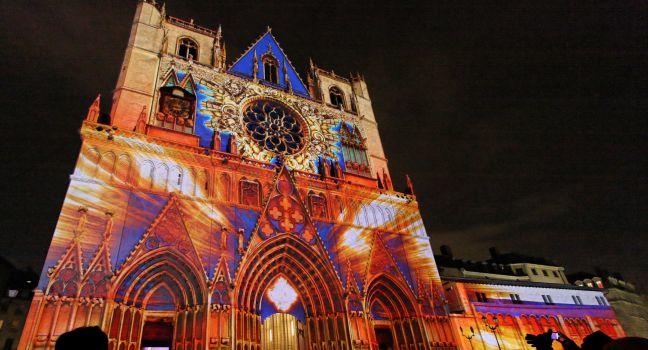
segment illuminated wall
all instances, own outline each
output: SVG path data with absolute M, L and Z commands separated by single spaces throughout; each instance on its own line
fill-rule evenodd
M 415 196 L 393 191 L 367 89 L 362 77 L 348 79 L 312 67 L 305 85 L 269 30 L 261 36 L 227 69 L 220 32 L 167 16 L 160 5 L 145 1 L 138 4 L 131 37 L 113 99 L 110 125 L 98 123 L 99 100 L 92 105 L 80 131 L 83 142 L 20 343 L 19 349 L 51 349 L 59 334 L 80 326 L 99 325 L 109 336 L 111 349 L 138 349 L 144 346 L 165 346 L 177 349 L 252 349 L 281 347 L 287 343 L 300 349 L 376 349 L 384 341 L 400 349 L 454 349 L 460 336 L 448 311 L 447 302 Z M 323 96 L 334 83 L 349 95 L 344 98 L 351 106 L 333 106 Z M 343 157 L 342 141 L 362 155 L 365 165 Z M 358 137 L 354 141 L 340 139 L 342 125 Z
M 601 289 L 576 287 L 568 285 L 553 286 L 545 284 L 509 281 L 493 281 L 459 278 L 443 278 L 449 308 L 453 315 L 453 327 L 458 330 L 461 336 L 460 340 L 465 348 L 480 349 L 498 349 L 498 345 L 503 349 L 533 349 L 525 342 L 524 335 L 544 333 L 550 329 L 561 332 L 580 345 L 587 335 L 599 329 L 613 338 L 623 337 L 625 333 L 616 318 L 614 310 L 603 301 L 605 297 Z M 556 342 L 555 348 L 561 348 Z

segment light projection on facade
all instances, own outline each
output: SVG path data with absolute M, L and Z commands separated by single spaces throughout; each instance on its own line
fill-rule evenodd
M 580 333 L 598 328 L 621 335 L 610 306 L 519 304 L 506 303 L 505 287 L 492 285 L 442 284 L 414 194 L 394 191 L 366 83 L 361 76 L 341 77 L 311 64 L 305 84 L 269 29 L 228 67 L 222 33 L 165 15 L 160 4 L 142 0 L 137 6 L 131 39 L 113 98 L 109 121 L 101 117 L 97 98 L 79 131 L 83 142 L 18 349 L 52 349 L 58 335 L 77 327 L 96 324 L 108 334 L 111 350 L 163 347 L 174 349 L 332 349 L 377 349 L 389 346 L 400 349 L 469 349 L 458 328 L 478 330 L 483 349 L 494 349 L 479 320 L 485 314 L 502 314 L 499 338 L 505 346 L 524 348 L 519 335 L 551 326 Z M 494 303 L 478 302 L 471 298 L 480 287 L 498 295 Z M 583 290 L 584 301 L 600 292 Z

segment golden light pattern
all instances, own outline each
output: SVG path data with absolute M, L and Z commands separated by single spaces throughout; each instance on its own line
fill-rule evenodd
M 268 298 L 275 306 L 279 310 L 285 312 L 289 310 L 294 304 L 297 300 L 298 295 L 292 286 L 288 282 L 285 278 L 279 277 L 275 282 L 268 290 L 267 294 Z
M 299 113 L 305 120 L 308 137 L 302 150 L 294 154 L 286 155 L 285 162 L 290 168 L 305 171 L 318 171 L 315 167 L 316 161 L 319 157 L 337 158 L 339 137 L 335 127 L 342 121 L 341 116 L 328 113 L 313 103 L 286 93 L 251 82 L 234 78 L 230 78 L 225 80 L 215 77 L 211 80 L 203 81 L 208 91 L 212 91 L 211 100 L 204 103 L 201 111 L 213 117 L 208 126 L 215 130 L 225 130 L 236 136 L 236 145 L 240 154 L 259 161 L 270 162 L 275 154 L 260 146 L 245 130 L 241 111 L 243 106 L 258 98 L 269 98 L 281 101 Z

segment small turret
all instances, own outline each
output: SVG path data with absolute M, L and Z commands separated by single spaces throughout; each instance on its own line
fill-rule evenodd
M 406 174 L 405 177 L 406 177 L 406 181 L 407 189 L 406 193 L 415 196 L 414 186 L 412 181 L 409 176 L 409 175 Z
M 85 117 L 86 121 L 94 122 L 94 123 L 98 122 L 98 121 L 100 114 L 100 102 L 101 96 L 99 93 L 89 108 L 88 111 L 86 118 Z

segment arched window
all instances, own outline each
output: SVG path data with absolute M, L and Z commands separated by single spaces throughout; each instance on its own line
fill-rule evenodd
M 278 84 L 278 68 L 279 66 L 278 62 L 272 55 L 268 53 L 262 57 L 264 72 L 264 79 L 274 84 Z
M 178 45 L 178 50 L 177 55 L 189 60 L 198 60 L 198 46 L 196 42 L 191 39 L 187 38 L 181 38 Z
M 260 206 L 261 199 L 260 196 L 261 191 L 260 190 L 260 185 L 257 181 L 253 181 L 242 179 L 240 182 L 240 203 L 244 205 L 255 206 Z
M 357 127 L 346 124 L 348 123 L 343 123 L 340 132 L 340 136 L 345 164 L 347 173 L 348 172 L 366 176 L 370 176 L 371 172 L 369 166 L 365 143 Z
M 344 108 L 345 104 L 344 103 L 344 95 L 341 89 L 336 86 L 332 86 L 329 90 L 329 93 L 331 104 L 336 107 L 340 108 Z

